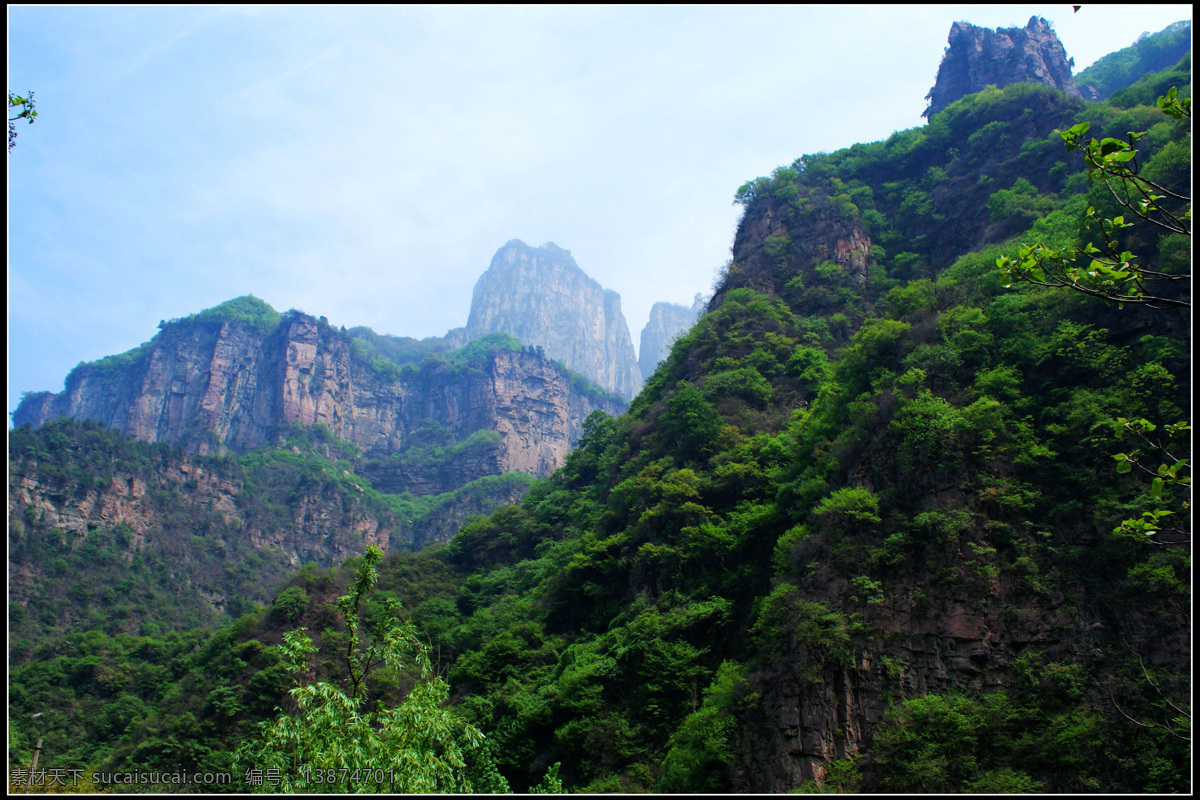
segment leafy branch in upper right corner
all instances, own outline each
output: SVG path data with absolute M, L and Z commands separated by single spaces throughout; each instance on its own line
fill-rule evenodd
M 1149 492 L 1158 505 L 1162 505 L 1165 487 L 1178 487 L 1183 493 L 1182 507 L 1185 512 L 1191 507 L 1187 494 L 1190 490 L 1189 459 L 1176 456 L 1167 448 L 1177 446 L 1187 447 L 1190 425 L 1185 421 L 1162 427 L 1167 439 L 1152 439 L 1147 435 L 1159 430 L 1157 426 L 1145 419 L 1129 420 L 1120 416 L 1116 421 L 1121 430 L 1133 433 L 1151 450 L 1159 453 L 1163 462 L 1154 471 L 1139 463 L 1140 449 L 1113 454 L 1119 474 L 1131 472 L 1134 467 L 1153 476 Z M 1162 525 L 1163 518 L 1173 515 L 1173 511 L 1163 508 L 1142 512 L 1141 518 L 1125 519 L 1113 533 L 1135 534 L 1147 537 L 1155 536 L 1165 529 L 1184 537 L 1181 539 L 1146 539 L 1157 544 L 1180 544 L 1190 541 L 1185 528 L 1168 528 Z M 1172 440 L 1181 440 L 1175 445 L 1171 444 Z
M 1086 211 L 1087 221 L 1099 231 L 1099 241 L 1058 250 L 1039 243 L 1021 246 L 1016 260 L 1004 255 L 995 262 L 1010 282 L 1018 280 L 1049 287 L 1064 287 L 1110 301 L 1143 305 L 1153 308 L 1191 307 L 1185 292 L 1164 291 L 1150 284 L 1188 282 L 1191 274 L 1152 269 L 1138 262 L 1135 254 L 1121 249 L 1116 237 L 1118 232 L 1134 226 L 1124 215 L 1104 217 L 1091 206 Z M 1089 181 L 1103 180 L 1117 203 L 1142 220 L 1168 233 L 1191 237 L 1190 197 L 1145 176 L 1137 159 L 1136 143 L 1146 132 L 1129 132 L 1127 141 L 1114 138 L 1084 140 L 1090 125 L 1084 121 L 1060 133 L 1069 151 L 1082 150 L 1087 165 Z M 1176 120 L 1190 119 L 1190 98 L 1179 99 L 1174 86 L 1156 102 L 1160 111 Z

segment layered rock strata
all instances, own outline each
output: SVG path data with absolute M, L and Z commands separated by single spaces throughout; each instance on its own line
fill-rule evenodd
M 460 466 L 453 479 L 454 484 L 512 470 L 545 476 L 561 465 L 573 442 L 582 435 L 583 421 L 594 409 L 620 414 L 621 404 L 576 389 L 566 371 L 537 354 L 503 349 L 488 351 L 479 364 L 457 365 L 433 358 L 417 368 L 389 371 L 358 356 L 351 337 L 308 315 L 291 311 L 268 333 L 240 321 L 173 323 L 119 367 L 107 360 L 79 366 L 68 376 L 64 392 L 28 396 L 13 415 L 14 425 L 39 425 L 55 417 L 96 420 L 142 441 L 175 443 L 199 454 L 249 450 L 275 441 L 281 426 L 323 424 L 338 438 L 358 446 L 366 458 L 384 459 L 407 448 L 415 431 L 433 424 L 445 430 L 453 441 L 462 441 L 477 430 L 495 431 L 500 437 L 493 453 Z M 442 481 L 421 478 L 431 492 L 448 490 Z M 393 491 L 421 490 L 395 485 Z

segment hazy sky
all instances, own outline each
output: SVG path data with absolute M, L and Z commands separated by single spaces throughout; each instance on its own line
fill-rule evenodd
M 1077 15 L 1065 6 L 482 7 L 8 7 L 8 89 L 35 92 L 38 121 L 19 127 L 18 145 L 8 156 L 8 240 L 9 412 L 25 390 L 58 390 L 75 364 L 124 351 L 151 338 L 160 319 L 180 317 L 251 292 L 281 311 L 292 308 L 395 335 L 432 336 L 466 323 L 473 284 L 498 248 L 512 238 L 567 247 L 585 272 L 620 294 L 635 346 L 654 301 L 691 302 L 728 258 L 739 210 L 731 201 L 739 185 L 801 155 L 885 138 L 895 131 L 917 126 L 954 20 L 990 27 L 1024 25 L 1033 14 L 1049 18 L 1078 68 L 1191 14 L 1191 6 L 1085 5 Z

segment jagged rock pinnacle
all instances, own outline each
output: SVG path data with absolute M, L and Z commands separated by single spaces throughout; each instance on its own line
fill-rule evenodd
M 1046 19 L 1036 16 L 1031 18 L 1025 28 L 1000 28 L 995 30 L 977 27 L 966 22 L 955 22 L 950 29 L 947 47 L 934 85 L 927 96 L 930 104 L 922 115 L 929 118 L 964 96 L 977 92 L 991 84 L 999 88 L 1015 83 L 1028 82 L 1045 84 L 1077 97 L 1082 96 L 1071 74 L 1071 63 L 1060 41 Z

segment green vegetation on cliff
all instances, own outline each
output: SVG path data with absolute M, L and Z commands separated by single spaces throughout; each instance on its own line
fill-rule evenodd
M 225 302 L 213 307 L 189 316 L 160 323 L 160 329 L 181 324 L 241 323 L 249 326 L 264 335 L 274 330 L 283 319 L 283 315 L 273 309 L 268 303 L 251 295 L 245 295 Z
M 522 351 L 523 347 L 517 339 L 506 334 L 489 334 L 456 349 L 449 349 L 438 340 L 424 340 L 418 343 L 413 340 L 400 340 L 395 337 L 381 336 L 368 329 L 356 328 L 351 331 L 354 353 L 378 375 L 391 380 L 413 380 L 430 371 L 435 370 L 457 374 L 472 372 L 481 375 L 485 360 L 491 353 L 500 350 Z

